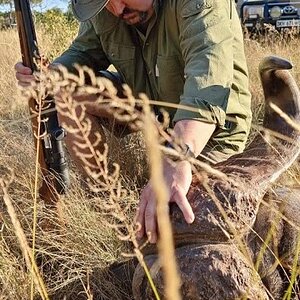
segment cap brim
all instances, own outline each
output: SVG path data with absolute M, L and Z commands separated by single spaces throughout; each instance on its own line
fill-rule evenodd
M 83 22 L 88 20 L 97 15 L 106 5 L 109 1 L 109 0 L 96 1 L 92 0 L 87 2 L 89 3 L 84 3 L 81 1 L 77 1 L 75 4 L 74 1 L 71 1 L 73 13 L 76 18 L 80 21 Z

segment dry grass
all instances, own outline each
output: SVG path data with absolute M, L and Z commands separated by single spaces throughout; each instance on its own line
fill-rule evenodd
M 72 186 L 69 193 L 63 197 L 59 205 L 59 216 L 55 215 L 40 202 L 37 209 L 36 258 L 50 296 L 60 290 L 55 299 L 63 299 L 63 295 L 68 295 L 80 291 L 82 299 L 93 299 L 89 286 L 94 282 L 99 284 L 98 292 L 103 299 L 109 299 L 108 292 L 112 287 L 91 275 L 112 263 L 123 259 L 122 253 L 136 254 L 139 247 L 134 238 L 135 229 L 132 221 L 140 187 L 145 181 L 145 168 L 140 167 L 144 162 L 144 145 L 138 134 L 129 137 L 121 143 L 113 139 L 108 140 L 122 150 L 112 153 L 110 160 L 119 162 L 123 172 L 110 173 L 108 180 L 111 184 L 107 190 L 95 190 L 93 194 L 79 179 L 75 169 L 71 170 Z M 15 82 L 13 66 L 20 58 L 17 33 L 13 31 L 0 31 L 0 63 L 1 67 L 0 78 L 0 132 L 1 136 L 0 151 L 0 178 L 13 176 L 13 181 L 6 189 L 17 215 L 28 242 L 32 242 L 33 215 L 34 151 L 26 103 L 22 101 Z M 7 212 L 6 206 L 1 201 L 0 208 L 0 300 L 30 299 L 31 276 L 29 267 L 24 260 L 15 230 Z M 294 37 L 284 38 L 271 30 L 272 38 L 254 40 L 246 37 L 245 48 L 250 74 L 250 87 L 253 97 L 254 124 L 261 124 L 263 107 L 261 86 L 257 71 L 260 60 L 268 54 L 275 54 L 289 59 L 294 65 L 293 74 L 298 82 L 300 82 L 299 68 L 300 64 L 298 49 L 299 39 Z M 49 43 L 46 32 L 42 27 L 39 32 L 41 35 L 40 46 L 44 53 L 51 57 L 56 55 L 65 48 L 74 35 L 73 29 L 64 31 L 64 35 L 53 37 L 62 42 L 53 50 L 53 42 Z M 279 184 L 299 183 L 300 169 L 296 164 Z M 45 231 L 43 225 L 50 220 L 57 225 L 55 229 Z M 102 163 L 107 158 L 99 158 Z M 37 284 L 35 294 L 38 295 Z
M 265 36 L 257 37 L 255 39 L 251 38 L 246 33 L 245 38 L 245 49 L 250 77 L 250 90 L 252 94 L 252 108 L 254 116 L 254 123 L 260 122 L 262 120 L 263 112 L 263 96 L 259 77 L 258 68 L 259 62 L 265 57 L 269 55 L 276 55 L 288 59 L 294 66 L 292 73 L 298 83 L 300 82 L 300 58 L 297 54 L 297 50 L 299 39 L 295 36 L 281 35 L 276 31 L 270 27 Z

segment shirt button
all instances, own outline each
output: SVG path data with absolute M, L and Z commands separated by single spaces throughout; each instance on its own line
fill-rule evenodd
M 150 76 L 152 73 L 151 69 L 148 73 Z
M 200 9 L 201 8 L 201 4 L 199 2 L 196 6 L 197 9 Z

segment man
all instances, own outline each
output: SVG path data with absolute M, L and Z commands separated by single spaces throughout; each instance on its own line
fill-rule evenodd
M 132 89 L 135 96 L 144 91 L 149 98 L 192 107 L 198 110 L 176 109 L 166 108 L 171 118 L 175 134 L 186 146 L 186 152 L 196 157 L 201 153 L 215 162 L 226 159 L 230 156 L 243 150 L 248 135 L 251 120 L 250 95 L 248 88 L 248 77 L 243 48 L 242 34 L 234 1 L 193 0 L 72 0 L 73 13 L 81 22 L 79 33 L 69 49 L 56 59 L 55 63 L 65 65 L 71 72 L 75 72 L 74 63 L 91 67 L 96 71 L 107 69 L 109 65 L 113 64 L 122 78 Z M 193 223 L 194 215 L 186 197 L 192 178 L 191 165 L 186 161 L 179 161 L 174 164 L 164 159 L 164 176 L 169 190 L 170 202 L 176 202 L 188 223 Z M 155 196 L 150 181 L 142 191 L 137 217 L 141 227 L 138 236 L 148 235 L 151 243 L 155 243 L 157 238 Z M 86 110 L 87 116 L 92 122 L 94 130 L 102 131 L 98 121 L 104 116 L 92 103 Z M 27 85 L 33 78 L 31 70 L 18 63 L 16 67 L 17 72 L 16 76 L 22 86 Z M 77 139 L 70 133 L 67 139 L 67 143 L 72 155 L 72 146 Z M 63 120 L 71 124 L 73 120 Z

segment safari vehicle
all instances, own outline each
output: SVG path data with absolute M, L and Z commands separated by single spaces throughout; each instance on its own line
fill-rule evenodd
M 240 12 L 240 16 L 242 24 L 251 31 L 260 30 L 264 28 L 266 24 L 273 25 L 276 29 L 280 30 L 286 28 L 295 28 L 300 29 L 300 1 L 286 0 L 285 1 L 279 0 L 266 0 L 262 1 L 256 0 L 245 0 L 241 5 Z

